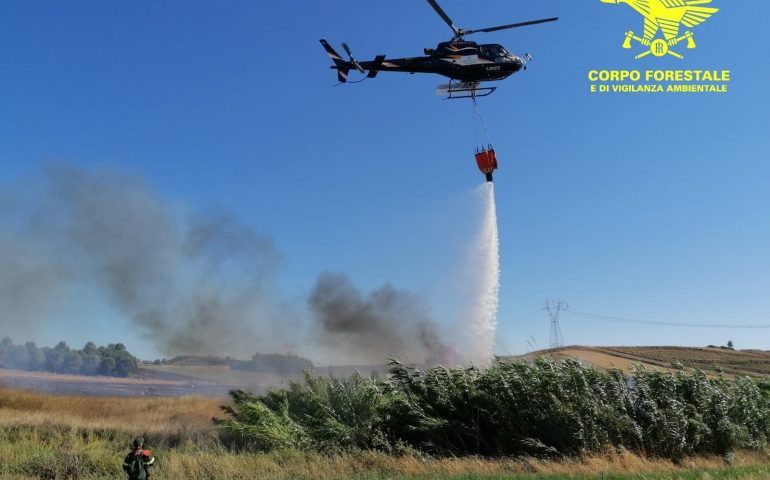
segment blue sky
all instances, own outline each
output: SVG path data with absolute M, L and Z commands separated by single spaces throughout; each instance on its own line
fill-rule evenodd
M 335 87 L 335 76 L 317 39 L 349 43 L 358 58 L 414 56 L 452 35 L 426 2 L 284 1 L 49 2 L 5 1 L 0 12 L 0 180 L 4 188 L 39 172 L 47 164 L 63 161 L 88 169 L 107 164 L 142 176 L 165 197 L 194 209 L 218 206 L 235 212 L 244 222 L 271 236 L 287 260 L 278 278 L 287 298 L 302 298 L 322 270 L 347 272 L 364 290 L 390 283 L 425 295 L 435 316 L 446 323 L 453 316 L 453 275 L 462 268 L 480 211 L 472 192 L 483 179 L 473 164 L 474 135 L 470 103 L 443 101 L 433 93 L 442 76 L 385 74 L 361 84 Z M 574 311 L 668 322 L 770 324 L 770 188 L 770 150 L 768 2 L 714 0 L 721 12 L 695 30 L 698 49 L 681 51 L 687 58 L 637 59 L 619 47 L 628 28 L 641 32 L 641 17 L 629 8 L 589 0 L 444 2 L 442 6 L 458 25 L 471 28 L 560 15 L 558 23 L 474 36 L 474 41 L 500 43 L 515 53 L 532 52 L 531 68 L 498 84 L 499 90 L 479 103 L 501 162 L 496 181 L 502 265 L 498 352 L 518 353 L 548 344 L 548 325 L 543 315 L 523 324 L 548 296 L 565 298 Z M 767 330 L 654 327 L 564 316 L 561 328 L 569 344 L 724 344 L 731 338 L 739 348 L 769 348 Z M 589 69 L 730 69 L 730 93 L 721 95 L 597 95 L 589 93 Z M 123 341 L 122 333 L 95 319 L 76 319 L 89 324 L 96 341 Z M 82 340 L 66 322 L 39 338 Z M 93 317 L 112 314 L 94 306 Z

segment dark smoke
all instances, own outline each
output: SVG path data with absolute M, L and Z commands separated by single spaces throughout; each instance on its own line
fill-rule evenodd
M 432 364 L 449 362 L 453 356 L 453 351 L 441 341 L 434 322 L 420 300 L 416 295 L 387 285 L 364 296 L 344 274 L 323 273 L 319 277 L 308 300 L 309 305 L 318 323 L 320 339 L 328 346 L 361 361 L 381 361 L 389 357 L 399 357 L 407 361 Z

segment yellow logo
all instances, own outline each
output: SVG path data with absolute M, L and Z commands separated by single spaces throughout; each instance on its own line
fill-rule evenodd
M 644 33 L 643 37 L 636 36 L 633 31 L 626 32 L 623 44 L 623 49 L 631 49 L 634 41 L 650 49 L 635 56 L 636 60 L 652 54 L 657 57 L 671 55 L 682 60 L 684 56 L 670 49 L 686 39 L 688 49 L 695 49 L 696 45 L 692 31 L 687 30 L 684 34 L 679 35 L 681 25 L 690 28 L 703 23 L 720 9 L 701 6 L 706 4 L 710 4 L 712 0 L 601 0 L 601 2 L 615 4 L 626 3 L 643 16 L 644 20 Z M 654 38 L 660 29 L 664 38 Z

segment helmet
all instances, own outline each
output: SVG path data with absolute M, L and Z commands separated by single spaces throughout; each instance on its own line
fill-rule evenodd
M 133 448 L 137 449 L 142 447 L 144 442 L 144 439 L 141 437 L 137 437 L 132 441 Z

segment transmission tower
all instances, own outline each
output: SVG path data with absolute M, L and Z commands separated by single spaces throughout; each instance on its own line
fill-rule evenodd
M 559 324 L 559 316 L 561 311 L 566 311 L 569 307 L 567 302 L 562 300 L 548 299 L 544 301 L 543 308 L 549 315 L 551 320 L 550 324 L 550 348 L 557 348 L 563 346 L 563 340 L 561 330 Z

